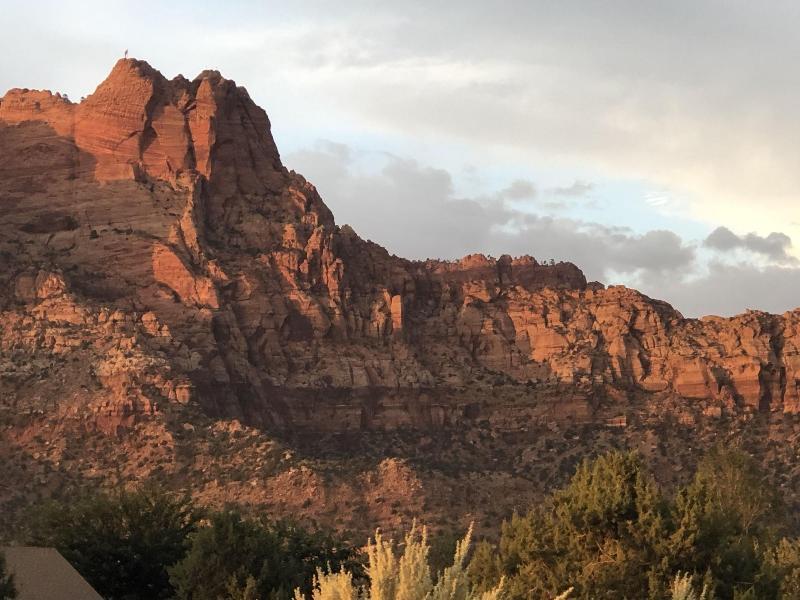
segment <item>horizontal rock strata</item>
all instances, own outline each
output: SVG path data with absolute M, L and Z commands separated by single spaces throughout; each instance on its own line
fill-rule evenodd
M 588 284 L 580 270 L 570 263 L 542 264 L 531 258 L 469 256 L 459 261 L 409 261 L 392 255 L 336 222 L 311 183 L 282 165 L 266 114 L 243 89 L 214 71 L 168 80 L 142 60 L 121 60 L 94 93 L 78 104 L 51 92 L 11 89 L 0 103 L 0 390 L 15 402 L 56 411 L 66 408 L 41 400 L 48 383 L 29 365 L 48 364 L 55 370 L 77 360 L 66 387 L 91 391 L 69 410 L 86 410 L 103 429 L 123 428 L 173 402 L 196 406 L 209 416 L 236 418 L 255 426 L 338 430 L 456 425 L 466 419 L 490 418 L 512 429 L 528 420 L 593 422 L 609 406 L 623 406 L 641 397 L 683 399 L 706 417 L 744 411 L 799 411 L 800 407 L 800 312 L 775 315 L 753 311 L 733 318 L 685 319 L 669 305 L 625 288 Z

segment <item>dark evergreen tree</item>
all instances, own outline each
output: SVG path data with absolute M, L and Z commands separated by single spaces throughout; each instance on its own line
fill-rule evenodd
M 92 495 L 70 503 L 51 503 L 39 509 L 34 513 L 30 544 L 55 547 L 100 594 L 110 600 L 137 600 L 168 598 L 174 595 L 166 568 L 182 560 L 188 550 L 188 535 L 196 528 L 198 517 L 189 498 L 169 495 L 150 486 L 137 491 Z
M 496 582 L 500 574 L 507 577 L 510 598 L 533 598 L 553 596 L 574 585 L 576 598 L 660 598 L 668 582 L 667 565 L 663 559 L 664 544 L 669 534 L 668 511 L 656 485 L 634 453 L 611 452 L 592 461 L 583 461 L 567 487 L 554 494 L 550 502 L 524 516 L 516 515 L 503 524 L 500 543 L 496 557 L 487 549 L 478 547 L 471 565 L 471 572 L 477 583 L 485 588 Z
M 337 568 L 344 566 L 350 570 L 360 571 L 352 548 L 323 531 L 311 532 L 291 522 L 244 519 L 236 510 L 225 510 L 211 516 L 209 524 L 193 534 L 191 548 L 187 556 L 170 570 L 172 582 L 178 599 L 209 600 L 230 596 L 268 598 L 291 598 L 295 587 L 310 593 L 313 576 L 318 568 Z
M 761 598 L 773 597 L 772 587 L 762 575 L 765 549 L 775 544 L 779 527 L 779 497 L 775 489 L 766 481 L 762 470 L 754 459 L 741 450 L 717 447 L 711 450 L 700 463 L 692 482 L 676 495 L 674 511 L 676 527 L 668 546 L 668 553 L 675 568 L 700 573 L 709 572 L 713 578 L 715 594 L 722 599 L 741 597 L 751 588 Z
M 780 499 L 753 458 L 738 449 L 715 448 L 702 460 L 691 483 L 678 491 L 673 503 L 665 502 L 651 476 L 635 455 L 616 452 L 582 463 L 568 485 L 525 516 L 515 515 L 503 525 L 497 549 L 484 542 L 477 546 L 470 568 L 472 580 L 485 590 L 505 575 L 511 598 L 539 598 L 574 585 L 576 598 L 666 598 L 676 574 L 689 574 L 697 589 L 707 588 L 719 600 L 800 598 L 800 541 L 786 539 L 777 544 L 781 525 Z

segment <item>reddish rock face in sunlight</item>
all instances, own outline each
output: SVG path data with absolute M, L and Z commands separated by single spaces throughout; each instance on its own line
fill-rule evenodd
M 686 423 L 745 414 L 800 411 L 800 311 L 780 315 L 752 312 L 733 318 L 684 319 L 673 307 L 627 288 L 588 284 L 579 268 L 569 263 L 542 264 L 532 257 L 470 255 L 457 262 L 404 260 L 339 225 L 311 183 L 281 164 L 266 114 L 243 89 L 214 71 L 168 80 L 142 60 L 120 60 L 94 93 L 77 105 L 49 92 L 13 89 L 0 102 L 0 406 L 13 415 L 2 443 L 17 452 L 47 431 L 49 456 L 74 431 L 117 439 L 154 427 L 159 449 L 119 468 L 142 474 L 164 450 L 174 463 L 179 441 L 198 424 L 226 418 L 256 430 L 296 434 L 408 429 L 424 432 L 468 429 L 480 422 L 505 435 L 536 426 L 603 425 L 633 410 L 651 416 L 669 413 Z M 402 502 L 418 478 L 404 462 L 384 462 L 353 483 L 380 497 L 385 482 Z M 247 488 L 229 493 L 210 484 L 196 493 L 213 500 L 233 496 L 280 505 L 289 500 Z M 280 477 L 323 485 L 317 476 L 294 468 Z

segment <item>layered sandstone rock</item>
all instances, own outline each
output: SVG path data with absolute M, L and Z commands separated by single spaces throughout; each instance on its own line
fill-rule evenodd
M 338 225 L 310 182 L 283 167 L 266 116 L 241 87 L 210 70 L 191 81 L 179 76 L 170 81 L 141 60 L 121 60 L 93 94 L 77 105 L 49 92 L 11 89 L 0 102 L 0 325 L 3 364 L 80 360 L 71 385 L 93 390 L 85 405 L 102 427 L 114 429 L 175 402 L 199 407 L 210 417 L 236 417 L 254 425 L 335 430 L 449 425 L 484 417 L 513 430 L 527 420 L 594 420 L 610 406 L 620 407 L 641 398 L 683 398 L 705 416 L 744 411 L 800 411 L 800 312 L 772 315 L 754 312 L 729 319 L 686 320 L 670 306 L 629 289 L 590 284 L 572 263 L 540 264 L 533 258 L 469 256 L 457 262 L 403 260 L 360 238 L 350 227 Z M 0 376 L 4 397 L 35 399 L 42 381 L 7 369 Z

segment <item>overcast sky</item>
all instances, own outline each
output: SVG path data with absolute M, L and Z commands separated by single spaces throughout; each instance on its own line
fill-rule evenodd
M 792 241 L 800 238 L 800 118 L 796 115 L 800 104 L 800 4 L 793 2 L 636 1 L 396 2 L 217 2 L 0 2 L 0 93 L 13 86 L 65 91 L 74 99 L 92 92 L 126 48 L 170 77 L 215 68 L 244 87 L 268 113 L 285 163 L 314 182 L 338 219 L 397 254 L 413 258 L 458 257 L 471 252 L 525 254 L 576 262 L 592 280 L 629 285 L 672 303 L 687 316 L 730 315 L 752 307 L 778 312 L 800 306 L 800 262 Z

